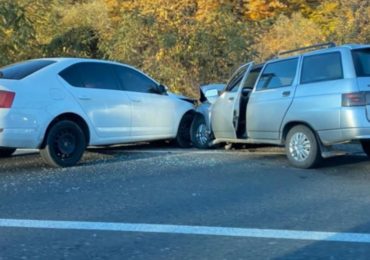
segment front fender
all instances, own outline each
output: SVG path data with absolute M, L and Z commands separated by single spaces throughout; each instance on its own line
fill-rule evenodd
M 202 103 L 195 109 L 196 114 L 199 114 L 203 116 L 205 120 L 206 126 L 207 124 L 208 129 L 212 130 L 211 121 L 211 104 L 209 103 Z

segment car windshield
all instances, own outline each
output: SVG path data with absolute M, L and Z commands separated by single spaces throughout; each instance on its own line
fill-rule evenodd
M 26 61 L 13 64 L 0 68 L 0 78 L 5 79 L 15 80 L 19 80 L 24 78 L 32 74 L 41 69 L 54 63 L 55 63 L 55 61 L 47 60 L 28 60 L 30 61 Z
M 357 76 L 360 77 L 370 77 L 370 48 L 365 48 L 367 49 L 362 49 L 354 50 L 352 51 L 353 59 L 356 71 Z

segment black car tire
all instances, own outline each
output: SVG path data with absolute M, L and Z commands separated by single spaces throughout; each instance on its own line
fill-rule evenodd
M 369 158 L 370 156 L 370 140 L 361 140 L 361 145 L 363 150 Z
M 194 115 L 189 113 L 187 114 L 185 114 L 181 120 L 179 125 L 177 135 L 175 139 L 177 145 L 181 147 L 182 148 L 190 148 L 192 145 L 190 133 L 190 130 Z
M 63 120 L 56 123 L 50 128 L 46 135 L 45 139 L 45 143 L 44 147 L 40 151 L 40 153 L 45 162 L 54 167 L 68 167 L 76 165 L 81 158 L 86 148 L 86 138 L 84 134 L 79 125 L 71 121 L 67 120 Z
M 310 128 L 304 125 L 297 125 L 292 128 L 288 133 L 286 140 L 285 148 L 288 159 L 292 165 L 298 168 L 302 168 L 306 169 L 315 167 L 320 161 L 322 159 L 319 144 L 315 135 Z
M 0 148 L 0 158 L 9 157 L 16 151 L 16 148 Z
M 211 143 L 213 139 L 212 133 L 211 132 L 208 127 L 204 118 L 202 115 L 197 115 L 194 119 L 192 124 L 191 127 L 191 139 L 193 144 L 196 148 L 203 149 L 208 149 L 212 147 Z

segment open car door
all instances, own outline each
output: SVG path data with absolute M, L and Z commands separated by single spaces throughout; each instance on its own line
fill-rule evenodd
M 211 124 L 214 135 L 216 139 L 237 139 L 236 129 L 238 125 L 238 122 L 240 111 L 239 111 L 242 88 L 247 77 L 253 66 L 253 61 L 242 66 L 233 74 L 228 83 L 225 90 L 212 106 L 211 115 Z

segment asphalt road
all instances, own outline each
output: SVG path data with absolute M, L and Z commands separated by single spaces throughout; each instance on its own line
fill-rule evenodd
M 351 147 L 351 154 L 326 160 L 319 169 L 303 170 L 292 168 L 288 163 L 281 148 L 264 147 L 226 151 L 222 149 L 203 151 L 194 149 L 184 150 L 168 147 L 156 147 L 144 145 L 105 149 L 88 150 L 79 166 L 66 169 L 51 169 L 44 164 L 38 154 L 20 154 L 7 159 L 0 159 L 0 220 L 25 220 L 23 227 L 7 227 L 0 223 L 0 260 L 11 259 L 370 259 L 370 240 L 365 242 L 331 241 L 327 239 L 307 239 L 304 232 L 327 232 L 338 234 L 361 234 L 366 237 L 370 232 L 370 162 L 356 145 Z M 159 226 L 175 225 L 170 231 L 160 232 L 113 230 L 105 230 L 105 222 L 115 227 L 123 224 L 153 224 Z M 29 220 L 48 221 L 66 221 L 77 224 L 77 228 L 30 228 Z M 221 228 L 222 234 L 199 235 L 194 233 L 197 227 Z M 269 236 L 276 231 L 290 233 L 298 231 L 297 239 L 275 238 Z M 100 223 L 101 230 L 81 228 L 81 222 Z M 266 235 L 250 236 L 250 230 L 271 230 Z M 246 231 L 247 235 L 232 235 L 235 229 L 222 228 L 237 228 Z M 184 225 L 191 232 L 187 234 L 175 232 Z

